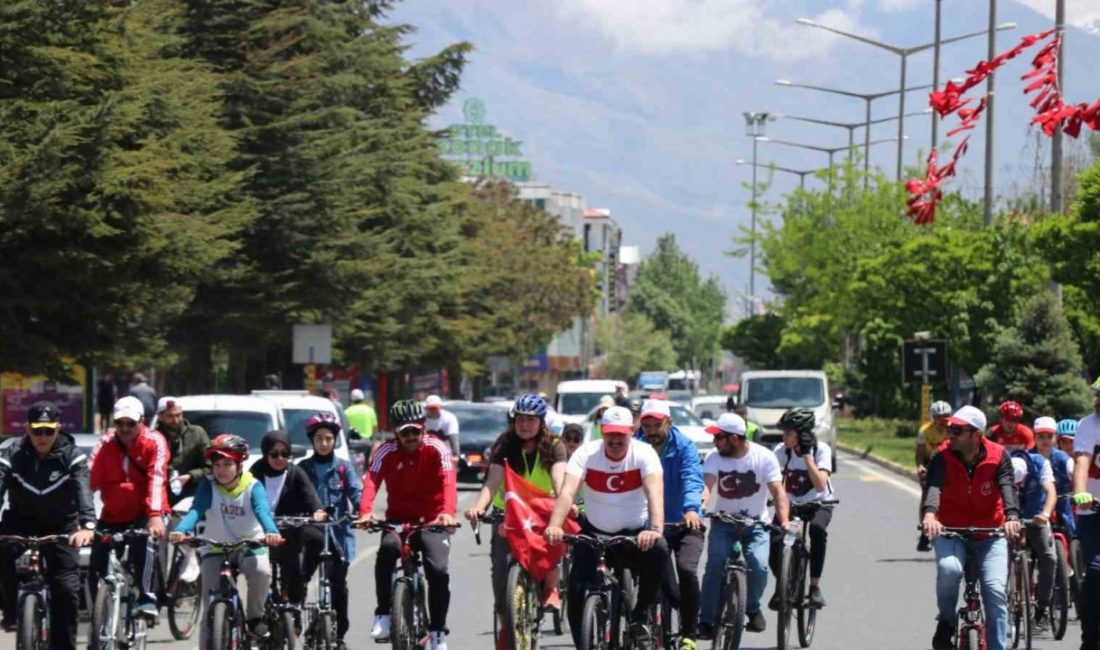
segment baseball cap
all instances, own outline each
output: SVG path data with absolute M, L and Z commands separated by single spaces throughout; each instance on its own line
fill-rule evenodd
M 970 426 L 980 431 L 984 431 L 987 424 L 987 420 L 985 414 L 979 409 L 973 406 L 966 405 L 960 408 L 948 419 L 948 423 L 961 426 Z
M 161 397 L 158 401 L 156 409 L 156 413 L 159 414 L 165 411 L 174 409 L 180 406 L 177 399 L 173 397 Z
M 360 389 L 356 388 L 351 391 L 350 397 L 352 401 L 361 401 L 365 399 L 364 392 Z
M 28 411 L 28 422 L 31 428 L 53 428 L 57 426 L 60 420 L 60 414 L 58 409 L 53 403 L 46 401 L 38 401 L 33 404 Z
M 1036 419 L 1032 428 L 1035 433 L 1042 432 L 1053 433 L 1057 433 L 1057 423 L 1054 418 L 1045 416 Z
M 615 402 L 613 397 L 609 395 L 605 395 L 600 398 L 599 403 L 599 408 L 606 408 L 610 407 L 615 406 Z
M 617 433 L 630 435 L 634 433 L 633 421 L 633 417 L 630 411 L 626 407 L 610 406 L 603 414 L 600 419 L 601 433 L 605 434 L 610 433 Z
M 742 437 L 746 436 L 747 427 L 743 418 L 735 413 L 726 412 L 722 414 L 714 424 L 709 426 L 704 430 L 711 435 L 731 434 L 735 434 Z
M 438 407 L 442 407 L 443 403 L 442 399 L 437 395 L 432 394 L 427 397 L 424 402 L 424 407 L 427 408 Z
M 136 397 L 130 396 L 126 396 L 119 399 L 115 404 L 113 408 L 112 421 L 116 421 L 122 419 L 130 419 L 136 421 L 142 421 L 144 414 L 144 408 L 141 403 Z
M 671 416 L 670 406 L 668 402 L 664 400 L 646 399 L 642 404 L 640 417 L 643 419 L 647 417 L 670 418 Z

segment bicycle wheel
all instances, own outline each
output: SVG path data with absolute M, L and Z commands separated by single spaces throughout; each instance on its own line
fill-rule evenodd
M 130 617 L 130 632 L 128 636 L 129 642 L 128 646 L 129 650 L 145 650 L 147 641 L 148 627 L 145 617 L 132 615 Z
M 391 621 L 391 640 L 394 650 L 414 650 L 417 646 L 417 636 L 415 628 L 413 595 L 411 587 L 406 580 L 399 580 L 394 583 L 392 592 Z
M 809 566 L 810 554 L 808 549 L 802 549 L 798 563 L 797 580 L 791 584 L 789 593 L 794 594 L 793 600 L 796 604 L 799 642 L 802 648 L 809 648 L 813 641 L 816 624 L 817 609 L 810 606 L 809 599 L 810 584 L 809 579 Z
M 180 579 L 185 555 L 177 546 L 165 588 L 165 602 L 167 609 L 169 627 L 173 638 L 180 641 L 189 639 L 196 628 L 202 607 L 202 591 L 199 578 L 193 581 L 184 581 Z
M 1055 543 L 1056 559 L 1055 581 L 1050 610 L 1050 617 L 1052 633 L 1055 640 L 1061 640 L 1065 635 L 1068 623 L 1068 617 L 1071 597 L 1069 576 L 1070 572 L 1066 550 L 1060 539 L 1056 538 Z
M 517 563 L 514 563 L 508 568 L 505 610 L 505 622 L 510 650 L 533 650 L 535 646 L 535 627 L 537 623 L 537 616 L 531 605 L 532 595 L 536 601 L 535 586 L 528 573 Z
M 1034 622 L 1032 608 L 1032 593 L 1031 584 L 1025 563 L 1021 562 L 1021 570 L 1025 572 L 1021 574 L 1022 581 L 1021 585 L 1023 589 L 1021 595 L 1023 630 L 1023 637 L 1025 644 L 1025 650 L 1032 650 L 1033 630 Z
M 1072 575 L 1070 579 L 1072 600 L 1075 612 L 1075 617 L 1080 620 L 1081 602 L 1080 604 L 1081 588 L 1087 570 L 1082 549 L 1079 540 L 1076 538 L 1070 541 L 1068 559 L 1072 569 Z
M 789 646 L 790 629 L 793 609 L 800 594 L 799 589 L 799 579 L 797 575 L 800 567 L 798 561 L 792 557 L 793 553 L 792 547 L 784 545 L 782 549 L 779 572 L 776 578 L 777 599 L 779 604 L 776 629 L 777 639 L 777 650 L 787 650 Z
M 219 601 L 214 603 L 210 610 L 208 621 L 210 628 L 208 650 L 235 650 L 234 629 L 234 621 L 229 608 L 229 602 Z
M 275 615 L 275 624 L 272 629 L 270 640 L 267 647 L 271 650 L 295 650 L 297 646 L 297 636 L 294 617 L 291 611 L 283 611 Z
M 599 594 L 591 594 L 586 598 L 582 616 L 580 642 L 577 650 L 608 650 L 611 646 L 611 636 L 607 610 L 604 598 Z
M 714 646 L 714 650 L 737 650 L 740 646 L 740 642 L 745 622 L 745 603 L 747 599 L 747 584 L 741 572 L 731 568 L 727 568 L 720 593 L 718 614 L 716 620 Z
M 1010 560 L 1009 571 L 1006 587 L 1006 599 L 1008 611 L 1010 628 L 1009 633 L 1013 649 L 1018 648 L 1022 637 L 1022 588 L 1019 582 L 1017 560 Z
M 561 604 L 559 611 L 554 614 L 554 634 L 559 635 L 564 634 L 564 629 L 568 620 L 567 611 L 568 613 L 569 585 L 568 581 L 571 568 L 571 556 L 567 551 L 561 560 L 558 587 Z
M 17 645 L 18 650 L 38 650 L 40 640 L 43 650 L 47 647 L 48 640 L 43 638 L 39 631 L 40 621 L 44 620 L 44 613 L 40 613 L 41 606 L 39 594 L 29 593 L 23 596 L 18 624 Z
M 110 583 L 102 582 L 98 588 L 95 599 L 93 609 L 90 646 L 99 650 L 113 650 L 117 647 L 119 614 L 113 588 Z
M 315 639 L 318 650 L 335 650 L 336 646 L 336 623 L 333 611 L 322 611 L 318 613 L 316 621 L 316 627 L 317 635 Z
M 981 650 L 983 647 L 979 628 L 971 627 L 967 628 L 965 637 L 967 650 Z

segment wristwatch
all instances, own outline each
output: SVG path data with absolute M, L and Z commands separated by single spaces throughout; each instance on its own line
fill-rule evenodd
M 91 521 L 90 521 L 83 523 L 83 528 L 87 530 L 92 530 L 94 531 L 96 527 L 96 523 Z
M 660 533 L 662 532 L 662 527 L 660 527 L 653 525 L 649 525 L 648 527 L 647 525 L 647 530 Z

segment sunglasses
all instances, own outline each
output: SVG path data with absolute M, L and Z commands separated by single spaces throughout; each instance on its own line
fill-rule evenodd
M 580 444 L 583 438 L 579 437 L 562 437 L 563 442 L 571 444 Z
M 397 435 L 401 437 L 416 437 L 422 435 L 423 431 L 422 429 L 415 427 L 407 427 L 397 431 Z
M 268 457 L 273 459 L 284 458 L 291 458 L 291 452 L 287 451 L 281 451 L 275 450 L 268 453 Z
M 948 431 L 951 436 L 958 436 L 963 434 L 968 433 L 974 430 L 972 427 L 967 427 L 955 425 L 948 426 Z
M 137 422 L 133 420 L 127 419 L 122 420 L 116 420 L 114 423 L 116 428 L 121 429 L 131 429 L 137 427 Z
M 56 434 L 60 428 L 56 427 L 32 427 L 30 430 L 30 435 L 38 437 L 48 437 Z

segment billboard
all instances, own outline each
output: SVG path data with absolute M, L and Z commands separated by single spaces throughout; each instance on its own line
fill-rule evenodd
M 86 381 L 87 373 L 83 367 L 73 364 L 71 369 L 76 378 L 75 383 L 65 383 L 52 380 L 44 376 L 30 376 L 9 372 L 0 373 L 0 397 L 2 404 L 0 411 L 0 430 L 6 435 L 23 435 L 27 432 L 26 415 L 29 408 L 34 402 L 42 400 L 53 402 L 60 410 L 63 429 L 72 432 L 85 432 L 91 430 L 85 419 L 85 401 L 89 393 Z

